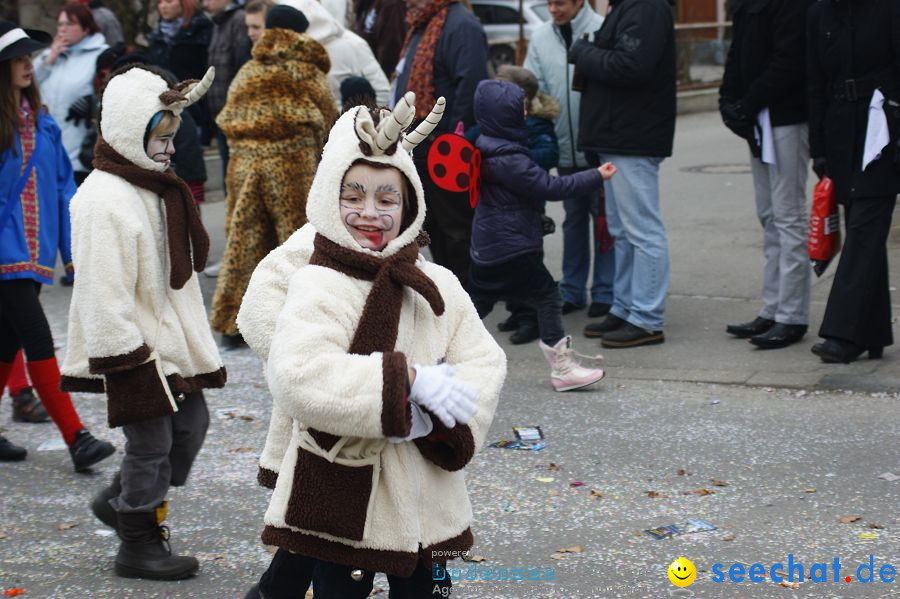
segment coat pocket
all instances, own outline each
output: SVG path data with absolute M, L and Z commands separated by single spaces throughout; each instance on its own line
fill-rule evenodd
M 149 420 L 174 414 L 177 410 L 175 402 L 159 363 L 158 356 L 152 355 L 152 359 L 134 368 L 125 371 L 107 374 L 105 378 L 105 387 L 107 398 L 108 424 L 112 428 Z
M 329 461 L 300 447 L 294 471 L 292 488 L 285 515 L 285 522 L 294 527 L 357 541 L 364 537 L 368 511 L 377 473 L 377 463 L 351 466 Z

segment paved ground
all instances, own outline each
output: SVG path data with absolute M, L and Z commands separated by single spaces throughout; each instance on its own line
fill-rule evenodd
M 663 200 L 672 253 L 672 275 L 664 346 L 605 352 L 609 377 L 594 390 L 561 395 L 551 392 L 545 367 L 536 346 L 512 346 L 500 335 L 510 361 L 509 375 L 490 438 L 510 437 L 512 425 L 541 425 L 549 447 L 536 453 L 483 448 L 467 471 L 476 516 L 474 553 L 484 557 L 478 576 L 488 576 L 487 568 L 539 568 L 539 581 L 464 581 L 455 585 L 453 596 L 472 598 L 626 598 L 684 596 L 721 597 L 900 597 L 900 582 L 858 583 L 856 567 L 872 558 L 876 573 L 886 563 L 900 571 L 900 481 L 881 480 L 882 473 L 900 474 L 900 350 L 889 348 L 883 360 L 827 367 L 809 353 L 835 268 L 813 286 L 813 332 L 797 347 L 766 353 L 724 335 L 724 323 L 752 318 L 758 308 L 762 239 L 755 219 L 745 149 L 722 128 L 714 114 L 699 114 L 679 119 L 675 158 L 663 163 Z M 239 598 L 271 559 L 258 537 L 268 492 L 254 485 L 257 453 L 264 437 L 269 403 L 258 360 L 247 350 L 224 353 L 230 381 L 225 389 L 207 394 L 213 417 L 209 437 L 188 486 L 171 494 L 170 522 L 175 548 L 193 552 L 202 562 L 201 574 L 193 580 L 167 584 L 115 579 L 111 566 L 116 544 L 86 510 L 87 498 L 109 480 L 118 460 L 101 464 L 92 475 L 72 475 L 65 450 L 38 448 L 57 439 L 53 426 L 13 424 L 5 407 L 0 410 L 3 433 L 30 448 L 29 460 L 0 467 L 0 590 L 23 587 L 27 597 Z M 808 573 L 814 563 L 828 563 L 828 583 L 805 582 L 795 591 L 770 582 L 713 582 L 714 564 L 764 564 L 787 562 L 789 553 Z M 68 291 L 54 286 L 42 295 L 59 344 L 64 344 Z M 85 395 L 75 398 L 83 418 L 96 433 L 124 446 L 120 433 L 104 429 L 104 404 Z M 655 540 L 641 530 L 686 522 L 690 517 L 710 521 L 718 530 Z M 678 591 L 666 578 L 667 565 L 682 555 L 693 561 L 700 573 L 691 587 Z M 206 205 L 203 216 L 213 234 L 213 255 L 222 252 L 222 203 Z M 579 350 L 594 352 L 598 347 L 578 334 L 588 320 L 582 311 L 565 317 Z M 561 235 L 547 239 L 548 264 L 558 273 Z M 900 280 L 900 245 L 891 248 L 893 286 Z M 840 582 L 832 582 L 834 558 L 841 560 Z M 485 322 L 492 331 L 501 315 L 494 313 Z M 900 295 L 893 289 L 894 312 L 900 310 Z M 549 211 L 561 224 L 561 210 L 554 206 Z M 553 555 L 564 548 L 580 548 L 580 552 Z M 856 522 L 840 523 L 844 516 L 860 516 Z M 214 281 L 203 279 L 208 298 Z

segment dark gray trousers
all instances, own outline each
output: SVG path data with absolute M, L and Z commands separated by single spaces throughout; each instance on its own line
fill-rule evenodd
M 126 438 L 125 456 L 121 466 L 121 494 L 109 501 L 116 511 L 124 513 L 138 513 L 152 511 L 164 500 L 170 486 L 181 486 L 185 484 L 191 467 L 202 446 L 209 424 L 209 412 L 202 392 L 186 393 L 183 401 L 178 402 L 178 411 L 172 415 L 124 426 L 123 431 Z

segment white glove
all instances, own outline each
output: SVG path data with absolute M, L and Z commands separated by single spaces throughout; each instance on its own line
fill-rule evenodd
M 412 365 L 416 372 L 416 376 L 410 391 L 410 400 L 429 410 L 433 414 L 438 417 L 447 428 L 453 428 L 457 423 L 467 424 L 478 410 L 474 402 L 477 400 L 477 394 L 466 386 L 454 380 L 452 368 L 448 364 L 444 363 L 436 366 Z
M 411 441 L 429 435 L 433 429 L 433 423 L 431 418 L 417 403 L 410 402 L 412 421 L 410 434 L 405 437 L 387 437 L 391 443 L 400 443 L 406 441 Z

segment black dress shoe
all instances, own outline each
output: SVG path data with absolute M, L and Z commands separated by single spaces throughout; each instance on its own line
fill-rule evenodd
M 775 321 L 761 317 L 756 317 L 753 321 L 732 325 L 727 325 L 726 330 L 728 333 L 740 338 L 747 338 L 764 333 L 770 329 L 775 323 Z
M 776 349 L 786 347 L 801 340 L 809 327 L 806 325 L 790 325 L 777 322 L 765 332 L 751 337 L 749 341 L 753 344 L 762 349 Z
M 114 447 L 111 443 L 97 439 L 90 432 L 85 429 L 80 429 L 76 434 L 75 441 L 69 448 L 70 455 L 76 472 L 86 472 L 90 467 L 112 455 L 115 451 Z
M 664 334 L 662 330 L 651 331 L 636 326 L 626 321 L 624 325 L 611 332 L 604 334 L 601 344 L 604 348 L 624 348 L 663 343 L 665 340 Z
M 539 338 L 539 329 L 536 322 L 526 320 L 525 322 L 520 323 L 517 329 L 509 338 L 510 342 L 517 345 L 531 342 Z
M 622 327 L 627 321 L 608 313 L 604 320 L 598 323 L 594 323 L 586 326 L 584 330 L 584 335 L 589 338 L 601 338 L 606 334 Z
M 854 361 L 859 358 L 866 348 L 862 348 L 850 342 L 827 338 L 824 342 L 816 344 L 812 347 L 811 351 L 821 358 L 822 362 L 827 363 L 849 363 Z M 883 354 L 883 347 L 868 348 L 868 355 L 869 359 L 880 359 Z
M 0 461 L 17 461 L 24 460 L 27 455 L 27 450 L 10 442 L 0 434 Z
M 611 308 L 611 304 L 604 303 L 598 302 L 592 302 L 588 309 L 588 317 L 593 318 L 604 316 L 608 313 Z
M 226 351 L 230 351 L 242 349 L 248 347 L 242 335 L 238 333 L 239 334 L 230 335 L 222 334 L 222 346 Z
M 571 302 L 565 301 L 562 306 L 561 311 L 563 315 L 568 314 L 577 310 L 584 308 L 584 305 L 577 305 Z
M 500 332 L 508 332 L 517 330 L 519 326 L 518 318 L 515 314 L 511 314 L 508 318 L 498 323 L 497 327 Z

